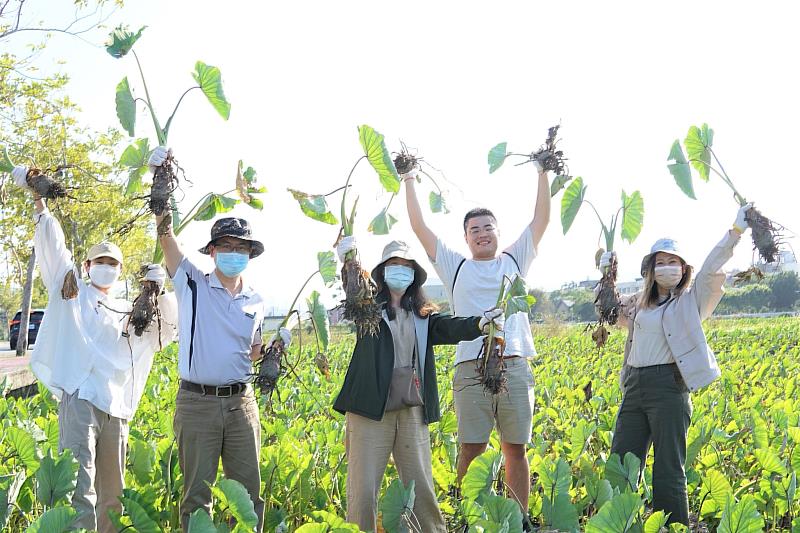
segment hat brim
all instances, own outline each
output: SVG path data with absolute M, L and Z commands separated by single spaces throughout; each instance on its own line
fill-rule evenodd
M 653 256 L 654 257 L 657 253 L 666 253 L 678 257 L 683 263 L 688 264 L 686 260 L 683 256 L 676 252 L 671 250 L 666 250 L 658 249 L 644 256 L 642 260 L 640 271 L 642 276 L 646 275 L 648 264 Z
M 397 258 L 405 259 L 412 262 L 415 273 L 415 282 L 418 281 L 418 285 L 421 287 L 427 279 L 427 272 L 413 258 L 405 257 L 405 254 L 398 254 L 396 255 L 392 255 L 377 265 L 371 272 L 371 276 L 377 287 L 378 292 L 382 291 L 384 285 L 383 270 L 385 265 L 390 259 Z
M 206 255 L 210 255 L 210 247 L 218 240 L 225 237 L 231 237 L 248 242 L 251 246 L 251 252 L 249 257 L 252 259 L 261 255 L 264 251 L 264 246 L 260 241 L 243 237 L 239 235 L 231 234 L 222 234 L 211 240 L 203 247 L 199 249 L 199 252 Z
M 102 257 L 107 257 L 115 260 L 122 265 L 124 262 L 122 256 L 117 254 L 104 252 L 101 252 L 91 257 L 87 257 L 87 261 L 93 261 Z

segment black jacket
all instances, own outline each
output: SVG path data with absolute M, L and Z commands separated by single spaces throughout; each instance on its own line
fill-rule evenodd
M 334 409 L 342 414 L 349 412 L 379 421 L 383 418 L 394 365 L 394 345 L 391 331 L 385 320 L 381 320 L 378 336 L 365 336 L 357 341 L 341 390 L 334 403 Z M 440 420 L 439 396 L 436 375 L 433 345 L 454 344 L 464 340 L 473 340 L 482 334 L 478 327 L 479 317 L 452 317 L 444 315 L 432 314 L 426 319 L 421 319 L 415 316 L 415 325 L 420 321 L 427 321 L 427 333 L 421 383 L 426 424 Z

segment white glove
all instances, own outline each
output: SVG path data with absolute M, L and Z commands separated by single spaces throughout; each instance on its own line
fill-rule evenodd
M 148 266 L 148 269 L 144 277 L 144 281 L 149 281 L 157 283 L 159 290 L 163 289 L 165 283 L 166 277 L 166 273 L 164 269 L 158 264 L 152 264 Z
M 497 331 L 502 331 L 505 323 L 505 314 L 503 309 L 499 308 L 494 308 L 484 312 L 484 316 L 479 321 L 479 329 L 484 332 L 486 332 L 490 323 L 494 324 Z
M 753 208 L 753 204 L 754 203 L 750 202 L 741 207 L 737 213 L 733 226 L 739 233 L 743 233 L 749 226 L 749 224 L 746 219 L 746 215 L 749 210 Z
M 616 257 L 616 252 L 612 251 L 606 251 L 601 255 L 599 263 L 599 270 L 604 273 L 611 265 L 612 259 Z
M 534 159 L 532 159 L 532 161 L 533 165 L 537 172 L 537 173 L 541 173 L 543 172 L 543 168 L 541 164 L 538 160 Z
M 418 175 L 418 169 L 414 168 L 411 169 L 411 170 L 406 173 L 402 174 L 400 174 L 400 178 L 403 182 L 416 179 Z
M 148 166 L 151 172 L 154 172 L 156 167 L 161 166 L 171 152 L 171 149 L 163 146 L 157 146 L 152 152 L 148 160 Z
M 14 181 L 15 185 L 21 188 L 26 189 L 30 189 L 26 179 L 28 168 L 24 166 L 18 165 L 11 171 L 11 175 Z
M 354 236 L 344 236 L 340 241 L 336 248 L 336 251 L 340 262 L 344 263 L 346 254 L 351 251 L 356 249 L 356 241 Z
M 279 338 L 284 343 L 284 347 L 288 347 L 291 342 L 291 335 L 290 330 L 284 327 L 280 327 L 278 332 L 274 334 L 270 340 L 269 344 L 271 345 Z

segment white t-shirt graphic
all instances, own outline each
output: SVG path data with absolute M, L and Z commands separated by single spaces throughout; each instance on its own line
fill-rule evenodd
M 483 312 L 496 306 L 502 280 L 505 276 L 511 279 L 518 275 L 525 277 L 536 254 L 530 227 L 526 226 L 518 240 L 492 260 L 475 260 L 466 258 L 459 253 L 448 248 L 441 240 L 437 240 L 436 260 L 433 265 L 444 286 L 454 316 L 482 316 Z M 505 343 L 505 354 L 532 358 L 536 354 L 527 313 L 519 312 L 506 319 L 504 330 Z M 479 356 L 484 336 L 471 341 L 462 341 L 457 346 L 455 364 L 475 359 Z

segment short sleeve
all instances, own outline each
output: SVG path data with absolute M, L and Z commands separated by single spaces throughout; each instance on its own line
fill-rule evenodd
M 172 279 L 176 297 L 179 301 L 183 299 L 190 290 L 189 287 L 191 281 L 205 280 L 205 274 L 201 271 L 186 257 L 184 257 L 178 267 Z
M 536 256 L 537 252 L 533 242 L 532 234 L 530 226 L 526 226 L 519 239 L 503 251 L 513 257 L 519 267 L 522 277 L 526 276 L 533 260 Z
M 437 239 L 436 261 L 431 261 L 436 271 L 439 278 L 446 287 L 452 287 L 456 271 L 461 263 L 465 260 L 465 257 L 459 253 L 449 248 L 443 243 L 441 239 Z

